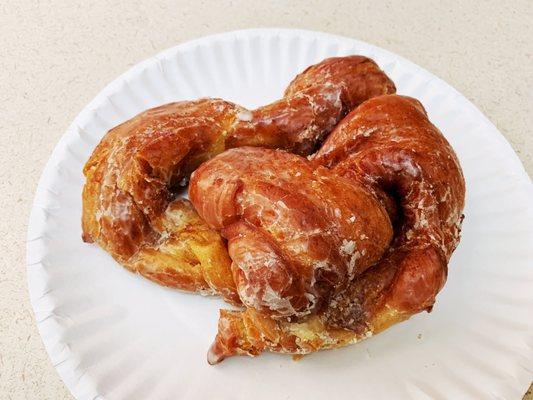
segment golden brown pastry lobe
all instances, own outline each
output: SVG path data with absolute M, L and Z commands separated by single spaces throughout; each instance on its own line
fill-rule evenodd
M 446 279 L 448 261 L 459 240 L 465 189 L 461 170 L 453 150 L 437 128 L 430 123 L 422 105 L 414 99 L 392 94 L 369 99 L 342 120 L 310 160 L 278 150 L 247 148 L 230 150 L 203 164 L 192 176 L 189 197 L 203 219 L 227 239 L 232 271 L 238 292 L 246 311 L 221 311 L 218 335 L 209 353 L 208 362 L 215 363 L 234 354 L 256 355 L 265 350 L 296 354 L 343 346 L 374 334 L 423 310 L 430 310 Z
M 84 169 L 86 183 L 83 192 L 83 239 L 87 242 L 95 242 L 127 268 L 161 284 L 186 290 L 220 294 L 233 303 L 239 303 L 230 269 L 230 260 L 223 241 L 218 234 L 204 223 L 186 200 L 175 200 L 190 175 L 201 163 L 230 148 L 245 146 L 258 146 L 283 149 L 303 155 L 312 153 L 340 120 L 344 116 L 362 102 L 374 96 L 395 92 L 394 85 L 372 60 L 360 55 L 327 59 L 307 69 L 293 80 L 286 90 L 283 98 L 271 104 L 252 111 L 219 99 L 205 99 L 167 104 L 144 112 L 109 131 L 94 151 Z

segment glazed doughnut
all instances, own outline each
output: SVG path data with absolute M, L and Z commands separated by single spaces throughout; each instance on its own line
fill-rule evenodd
M 231 268 L 238 292 L 246 307 L 244 311 L 221 310 L 218 334 L 208 356 L 209 363 L 216 363 L 231 355 L 241 354 L 256 355 L 265 350 L 295 354 L 304 354 L 318 350 L 343 346 L 368 337 L 423 310 L 430 310 L 447 277 L 447 264 L 459 240 L 465 192 L 464 178 L 453 149 L 435 126 L 431 124 L 422 105 L 414 99 L 393 94 L 369 99 L 353 111 L 337 126 L 310 161 L 279 151 L 246 148 L 229 151 L 202 165 L 193 176 L 190 187 L 191 200 L 204 220 L 228 239 L 228 249 L 233 262 Z
M 167 104 L 144 112 L 109 131 L 96 148 L 84 168 L 86 183 L 84 187 L 82 224 L 84 241 L 96 243 L 109 253 L 123 266 L 161 284 L 181 289 L 206 293 L 218 293 L 231 302 L 239 302 L 230 268 L 230 261 L 224 242 L 216 231 L 205 224 L 186 200 L 175 200 L 186 184 L 189 176 L 201 163 L 230 148 L 245 146 L 257 146 L 282 149 L 302 155 L 311 154 L 335 126 L 350 110 L 371 97 L 395 92 L 394 85 L 372 60 L 360 55 L 327 59 L 299 74 L 288 87 L 283 98 L 271 104 L 252 111 L 219 99 L 205 99 Z

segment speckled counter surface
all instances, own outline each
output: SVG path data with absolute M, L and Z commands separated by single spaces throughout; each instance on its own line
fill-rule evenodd
M 404 1 L 393 2 L 325 1 L 160 1 L 157 6 L 151 1 L 55 1 L 3 0 L 0 4 L 0 204 L 4 214 L 0 228 L 0 399 L 20 399 L 59 400 L 72 398 L 49 361 L 36 328 L 26 288 L 25 247 L 26 226 L 33 196 L 40 174 L 57 141 L 78 112 L 109 82 L 134 64 L 180 42 L 218 32 L 244 28 L 278 26 L 325 31 L 352 37 L 380 46 L 408 58 L 450 83 L 478 106 L 509 140 L 531 176 L 533 172 L 533 116 L 533 44 L 533 6 L 530 1 L 450 2 Z

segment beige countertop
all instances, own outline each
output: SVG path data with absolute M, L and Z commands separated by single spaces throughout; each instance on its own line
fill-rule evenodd
M 533 4 L 529 1 L 459 1 L 455 2 L 419 1 L 378 2 L 370 1 L 161 1 L 157 6 L 151 1 L 53 1 L 5 0 L 0 3 L 0 208 L 6 212 L 0 228 L 0 399 L 67 399 L 71 398 L 48 359 L 35 325 L 26 287 L 25 246 L 26 225 L 38 178 L 57 141 L 78 112 L 110 81 L 136 63 L 162 50 L 187 40 L 218 32 L 244 28 L 278 26 L 325 31 L 360 39 L 402 55 L 447 81 L 475 103 L 501 131 L 521 158 L 529 174 L 533 175 L 533 116 L 533 74 L 531 68 L 533 61 Z

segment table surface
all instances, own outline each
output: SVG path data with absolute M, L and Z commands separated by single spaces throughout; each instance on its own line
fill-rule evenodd
M 80 110 L 110 81 L 136 63 L 178 43 L 217 32 L 256 27 L 290 27 L 324 31 L 360 39 L 392 51 L 420 65 L 448 82 L 476 104 L 501 131 L 517 152 L 530 176 L 533 172 L 533 136 L 530 131 L 532 125 L 533 81 L 531 66 L 533 61 L 532 28 L 533 6 L 529 1 L 448 2 L 426 1 L 272 1 L 161 1 L 156 5 L 149 1 L 57 1 L 3 0 L 0 5 L 0 138 L 0 208 L 7 211 L 0 232 L 0 399 L 72 399 L 49 360 L 37 331 L 27 292 L 25 265 L 25 239 L 28 216 L 39 176 L 57 141 Z

